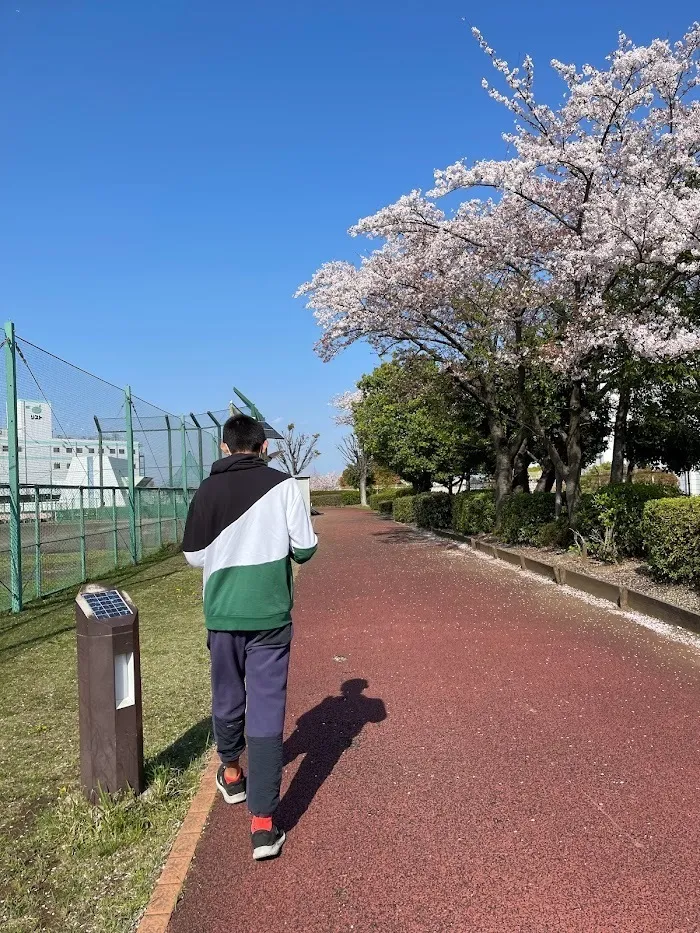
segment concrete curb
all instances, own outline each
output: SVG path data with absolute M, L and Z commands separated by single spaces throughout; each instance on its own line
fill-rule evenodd
M 213 752 L 200 780 L 200 786 L 191 803 L 186 816 L 178 832 L 160 876 L 156 884 L 145 912 L 137 928 L 138 933 L 165 933 L 174 910 L 198 842 L 216 795 L 215 778 L 219 763 L 217 755 Z
M 623 610 L 643 614 L 667 623 L 679 626 L 700 634 L 700 613 L 680 607 L 674 604 L 639 592 L 579 571 L 574 571 L 561 565 L 548 563 L 499 546 L 495 546 L 476 537 L 469 537 L 447 530 L 433 529 L 433 533 L 440 537 L 468 544 L 473 548 L 491 557 L 543 577 L 559 585 L 564 585 L 602 600 L 609 602 Z

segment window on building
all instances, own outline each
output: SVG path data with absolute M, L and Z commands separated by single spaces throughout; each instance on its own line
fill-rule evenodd
M 89 447 L 88 449 L 88 453 L 93 454 L 95 453 L 95 448 Z
M 18 449 L 19 452 L 22 452 L 23 448 L 22 446 L 19 446 Z
M 2 448 L 3 453 L 4 452 L 8 452 L 8 446 L 4 445 Z
M 53 466 L 54 470 L 59 470 L 61 469 L 61 465 L 60 462 L 54 462 Z
M 66 447 L 65 450 L 66 453 L 73 453 L 73 448 L 71 447 Z
M 66 464 L 65 470 L 66 469 L 67 471 L 70 467 L 70 464 Z
M 120 455 L 124 455 L 125 454 L 125 450 L 123 449 L 119 449 L 119 453 Z
M 54 447 L 53 449 L 53 453 L 60 453 L 60 448 L 58 447 Z
M 77 447 L 76 449 L 76 453 L 81 454 L 79 453 L 83 453 L 83 448 L 81 447 Z
M 116 451 L 114 448 L 109 448 L 109 453 L 113 455 L 117 452 Z

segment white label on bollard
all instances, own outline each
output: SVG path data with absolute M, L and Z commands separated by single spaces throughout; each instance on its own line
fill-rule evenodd
M 114 662 L 115 700 L 116 708 L 119 709 L 135 705 L 134 659 L 133 652 L 129 652 L 124 654 L 115 655 Z

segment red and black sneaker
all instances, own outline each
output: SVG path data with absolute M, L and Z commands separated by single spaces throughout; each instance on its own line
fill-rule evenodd
M 286 838 L 285 833 L 273 824 L 271 818 L 253 818 L 251 829 L 251 838 L 253 850 L 253 859 L 257 861 L 275 858 L 280 854 Z
M 225 765 L 221 764 L 217 772 L 216 779 L 216 784 L 224 799 L 229 804 L 237 804 L 246 801 L 246 780 L 245 776 L 241 771 L 241 776 L 239 780 L 235 782 L 226 781 L 225 772 Z

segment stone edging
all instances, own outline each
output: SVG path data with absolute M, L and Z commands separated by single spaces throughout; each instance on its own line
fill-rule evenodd
M 579 571 L 575 571 L 558 564 L 552 564 L 485 541 L 476 537 L 468 537 L 451 531 L 432 529 L 434 533 L 440 537 L 468 544 L 474 549 L 491 557 L 543 577 L 559 585 L 564 585 L 615 605 L 622 610 L 638 613 L 700 633 L 700 613 L 679 606 Z
M 160 876 L 156 884 L 145 912 L 137 928 L 138 933 L 165 933 L 175 907 L 202 831 L 207 819 L 216 795 L 215 777 L 219 762 L 216 754 L 212 754 L 209 762 L 202 775 L 199 788 L 190 805 L 186 816 L 178 832 Z

